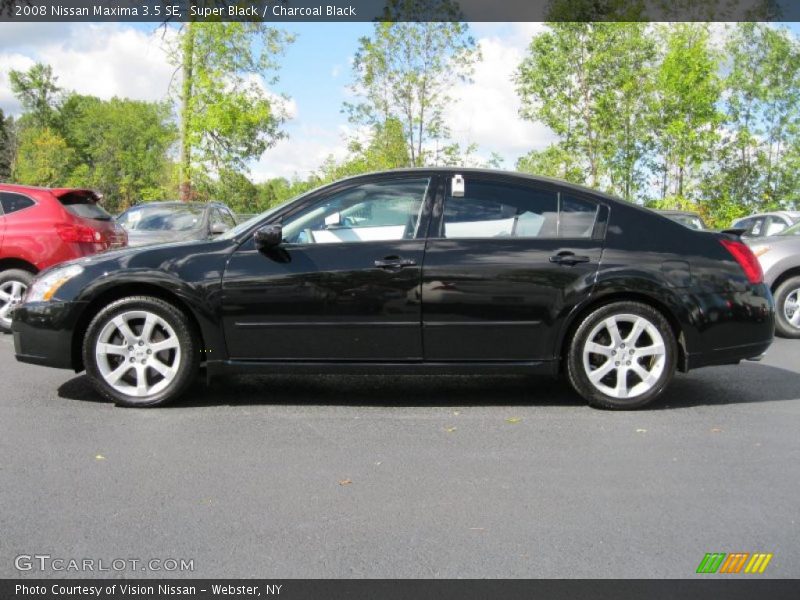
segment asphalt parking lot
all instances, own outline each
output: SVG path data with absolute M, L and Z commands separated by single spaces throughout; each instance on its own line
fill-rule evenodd
M 261 377 L 220 379 L 208 387 L 198 383 L 186 401 L 164 409 L 123 410 L 101 400 L 82 375 L 15 363 L 11 337 L 1 336 L 0 351 L 0 577 L 82 576 L 78 573 L 17 572 L 13 559 L 20 554 L 46 554 L 67 559 L 194 559 L 194 571 L 177 576 L 290 578 L 389 577 L 692 577 L 705 552 L 774 552 L 765 576 L 797 577 L 800 567 L 800 341 L 777 340 L 764 361 L 679 374 L 664 400 L 651 410 L 609 413 L 588 408 L 562 383 L 532 378 Z M 165 577 L 170 572 L 126 572 L 102 575 Z

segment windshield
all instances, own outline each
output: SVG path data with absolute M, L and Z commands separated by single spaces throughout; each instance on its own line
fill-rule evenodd
M 705 229 L 705 226 L 702 220 L 699 216 L 689 215 L 675 215 L 671 217 L 671 218 L 687 227 L 694 229 L 701 230 Z
M 792 226 L 779 233 L 778 235 L 783 236 L 800 236 L 800 222 Z
M 298 199 L 304 194 L 292 198 L 280 204 L 270 208 L 264 212 L 254 216 L 232 228 L 217 237 L 216 239 L 231 239 L 246 231 L 263 219 L 265 219 L 279 210 Z
M 118 222 L 126 229 L 130 231 L 188 231 L 198 228 L 202 221 L 204 208 L 190 205 L 144 205 L 131 208 L 118 217 Z

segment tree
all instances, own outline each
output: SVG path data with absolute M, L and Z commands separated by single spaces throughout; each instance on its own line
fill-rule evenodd
M 168 151 L 175 139 L 175 129 L 170 120 L 170 107 L 166 104 L 114 98 L 104 101 L 94 97 L 72 94 L 65 101 L 61 110 L 62 132 L 67 143 L 74 151 L 79 167 L 70 176 L 70 184 L 94 187 L 103 193 L 106 207 L 112 210 L 123 209 L 144 199 L 165 199 L 164 184 L 169 171 Z
M 23 184 L 50 187 L 64 186 L 73 166 L 74 152 L 58 133 L 49 128 L 42 129 L 30 127 L 23 130 L 20 135 L 18 154 L 14 174 L 15 181 Z
M 14 124 L 11 118 L 6 118 L 1 108 L 0 111 L 0 181 L 4 181 L 9 179 L 11 175 L 11 170 L 13 163 L 13 158 L 15 153 L 14 148 L 13 130 Z
M 465 23 L 458 21 L 459 12 L 452 0 L 435 0 L 431 3 L 420 0 L 390 0 L 386 13 L 386 20 L 374 24 L 372 35 L 361 38 L 353 63 L 353 82 L 350 89 L 361 101 L 343 105 L 352 123 L 368 128 L 374 133 L 385 131 L 394 121 L 400 124 L 408 158 L 407 166 L 422 166 L 431 154 L 427 146 L 429 142 L 449 139 L 449 133 L 444 118 L 444 110 L 452 100 L 449 93 L 455 83 L 468 80 L 480 53 Z M 453 17 L 451 22 L 429 22 L 424 18 L 428 11 Z
M 586 173 L 582 166 L 571 152 L 567 151 L 561 143 L 555 143 L 542 150 L 532 151 L 517 161 L 516 166 L 517 171 L 539 175 L 560 178 L 578 184 L 585 184 Z
M 718 169 L 710 176 L 706 186 L 716 192 L 712 197 L 719 211 L 727 213 L 751 210 L 789 208 L 791 202 L 800 195 L 800 178 L 797 167 L 800 160 L 800 44 L 787 30 L 760 23 L 740 23 L 735 26 L 725 46 L 730 68 L 724 82 L 724 102 L 725 121 L 722 138 L 716 153 Z
M 23 107 L 30 117 L 31 125 L 41 128 L 48 127 L 52 125 L 61 97 L 61 88 L 57 86 L 57 77 L 53 75 L 51 66 L 36 62 L 29 70 L 24 72 L 12 69 L 9 73 L 9 79 L 12 91 L 20 101 Z
M 177 44 L 172 48 L 171 59 L 182 75 L 177 95 L 180 121 L 180 193 L 183 200 L 189 199 L 196 168 L 207 176 L 210 170 L 243 169 L 247 160 L 259 156 L 282 136 L 280 128 L 286 118 L 281 98 L 268 92 L 265 85 L 275 84 L 275 76 L 264 82 L 263 75 L 277 69 L 276 58 L 293 39 L 283 32 L 260 22 L 195 23 L 190 21 L 183 25 Z
M 555 172 L 590 185 L 605 187 L 631 200 L 642 185 L 643 160 L 648 146 L 648 118 L 655 47 L 643 23 L 549 23 L 547 31 L 535 37 L 517 71 L 515 80 L 522 104 L 522 118 L 543 122 L 559 136 L 559 148 L 546 153 L 530 155 L 522 167 L 545 166 Z
M 660 29 L 663 40 L 663 56 L 656 73 L 656 108 L 652 125 L 658 158 L 655 167 L 660 171 L 662 199 L 670 195 L 681 198 L 690 194 L 690 185 L 697 182 L 700 167 L 711 158 L 711 151 L 717 138 L 717 127 L 722 119 L 717 107 L 721 92 L 717 57 L 710 47 L 708 24 L 679 23 Z

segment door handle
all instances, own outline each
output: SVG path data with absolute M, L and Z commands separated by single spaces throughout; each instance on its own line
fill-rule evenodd
M 418 263 L 413 259 L 408 259 L 392 256 L 379 260 L 375 260 L 374 263 L 375 267 L 387 269 L 399 269 L 405 267 L 414 266 Z
M 551 257 L 550 256 L 549 261 L 555 264 L 572 265 L 590 262 L 591 258 L 588 256 L 580 255 L 576 255 L 572 252 L 561 252 Z

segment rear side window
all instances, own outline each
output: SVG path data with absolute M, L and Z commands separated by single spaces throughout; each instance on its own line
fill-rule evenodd
M 4 192 L 0 192 L 0 203 L 2 206 L 2 213 L 8 215 L 34 205 L 34 201 L 26 196 L 20 194 Z
M 464 197 L 448 197 L 445 203 L 441 236 L 449 239 L 470 238 L 587 238 L 592 236 L 598 205 L 580 198 L 550 190 L 498 182 L 466 180 Z
M 112 219 L 111 215 L 98 205 L 94 197 L 83 194 L 74 193 L 70 193 L 57 198 L 60 202 L 69 212 L 78 217 L 97 220 L 108 221 Z

